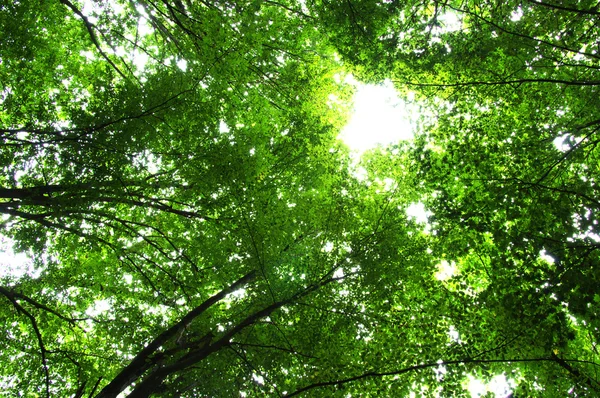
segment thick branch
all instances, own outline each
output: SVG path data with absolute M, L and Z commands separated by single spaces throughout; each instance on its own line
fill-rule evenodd
M 50 196 L 54 193 L 61 193 L 68 201 L 78 203 L 81 199 L 91 203 L 117 203 L 145 208 L 149 208 L 187 218 L 199 218 L 211 220 L 216 220 L 215 218 L 195 211 L 177 209 L 172 207 L 172 203 L 166 204 L 160 200 L 170 201 L 170 199 L 161 199 L 141 194 L 127 193 L 131 198 L 124 197 L 123 192 L 116 190 L 112 191 L 98 191 L 102 187 L 110 187 L 115 184 L 76 184 L 69 186 L 51 185 L 28 188 L 0 188 L 0 197 L 13 200 L 10 206 L 3 202 L 4 208 L 13 207 L 17 205 L 30 205 L 48 207 L 55 207 L 60 204 L 62 216 L 72 213 L 66 209 L 64 201 L 60 202 L 63 197 L 59 196 Z M 125 189 L 129 186 L 143 188 L 153 188 L 152 184 L 145 185 L 132 183 L 123 185 Z M 7 210 L 3 212 L 10 214 Z
M 577 369 L 573 367 L 565 360 L 560 358 L 553 352 L 552 357 L 555 361 L 559 365 L 566 370 L 576 379 L 583 381 L 587 386 L 596 391 L 600 391 L 600 385 L 597 381 L 582 373 Z
M 328 277 L 323 279 L 318 283 L 314 284 L 284 300 L 276 302 L 255 313 L 250 315 L 240 322 L 214 343 L 203 347 L 198 350 L 192 351 L 185 355 L 174 363 L 157 369 L 148 375 L 135 389 L 127 398 L 147 398 L 160 386 L 165 378 L 170 375 L 176 373 L 196 364 L 215 352 L 229 345 L 232 338 L 244 329 L 270 314 L 285 305 L 293 303 L 299 299 L 317 290 L 323 286 L 341 278 Z
M 196 318 L 202 314 L 213 305 L 224 298 L 228 294 L 238 289 L 252 281 L 256 276 L 256 272 L 252 271 L 247 274 L 223 290 L 208 299 L 192 310 L 178 322 L 162 333 L 137 354 L 130 364 L 123 369 L 96 397 L 101 398 L 115 397 L 128 386 L 136 380 L 154 364 L 150 357 L 156 353 L 159 348 L 175 336 Z

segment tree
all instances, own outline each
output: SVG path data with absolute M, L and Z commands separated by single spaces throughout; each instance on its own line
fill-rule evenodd
M 596 361 L 598 297 L 594 287 L 598 284 L 597 172 L 598 90 L 597 5 L 585 2 L 425 2 L 415 6 L 391 2 L 383 3 L 366 1 L 353 3 L 354 7 L 386 9 L 389 19 L 361 33 L 365 52 L 352 51 L 351 35 L 340 35 L 338 47 L 357 64 L 355 71 L 370 79 L 391 76 L 400 91 L 415 96 L 427 105 L 414 143 L 408 147 L 390 149 L 378 163 L 393 163 L 399 152 L 413 160 L 400 162 L 418 172 L 421 200 L 431 212 L 432 255 L 441 262 L 456 265 L 455 275 L 445 283 L 446 287 L 467 296 L 462 303 L 471 302 L 477 309 L 468 317 L 462 309 L 455 309 L 453 323 L 471 345 L 490 346 L 491 339 L 501 336 L 512 346 L 511 355 L 574 358 L 592 362 L 572 367 L 557 361 L 557 375 L 545 367 L 520 368 L 527 380 L 544 380 L 543 387 L 521 382 L 520 389 L 541 388 L 541 394 L 564 395 L 567 390 L 597 394 Z M 475 319 L 484 324 L 491 313 L 495 320 L 493 328 L 472 328 Z M 380 171 L 379 178 L 395 178 L 396 169 Z M 582 384 L 563 379 L 565 373 Z M 360 19 L 347 24 L 365 25 Z
M 4 369 L 0 384 L 17 395 L 96 397 L 199 396 L 349 396 L 464 394 L 467 375 L 489 378 L 505 371 L 527 395 L 563 394 L 571 388 L 581 395 L 596 393 L 597 282 L 595 128 L 596 51 L 590 48 L 596 27 L 593 8 L 532 2 L 525 5 L 373 2 L 173 1 L 58 2 L 23 2 L 0 6 L 0 25 L 6 34 L 0 46 L 2 93 L 0 211 L 3 215 L 2 234 L 33 259 L 35 271 L 23 276 L 5 272 L 0 283 L 1 317 L 5 336 L 0 345 Z M 348 112 L 351 89 L 342 82 L 349 70 L 368 81 L 392 75 L 402 93 L 413 89 L 436 118 L 424 116 L 415 141 L 372 151 L 355 166 L 337 137 Z M 405 214 L 405 208 L 420 200 L 433 211 L 429 233 Z M 463 30 L 437 30 L 440 18 L 450 10 L 462 16 Z M 455 263 L 459 272 L 442 282 L 437 278 L 439 265 Z M 551 145 L 556 136 L 565 136 L 562 152 Z M 353 168 L 364 167 L 367 177 L 358 179 Z M 509 17 L 518 11 L 523 14 L 513 27 Z M 567 28 L 577 37 L 555 38 Z M 477 53 L 485 53 L 484 64 L 472 62 Z M 557 23 L 537 26 L 557 14 Z

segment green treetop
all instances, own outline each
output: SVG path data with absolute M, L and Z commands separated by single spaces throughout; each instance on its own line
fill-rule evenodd
M 15 396 L 132 397 L 165 396 L 466 396 L 469 377 L 488 381 L 502 374 L 513 383 L 514 396 L 596 396 L 599 388 L 597 376 L 598 304 L 597 163 L 598 9 L 593 3 L 498 2 L 262 1 L 55 1 L 15 2 L 0 6 L 0 103 L 0 208 L 3 238 L 33 262 L 25 274 L 9 258 L 0 277 L 0 362 L 0 387 Z M 337 137 L 349 114 L 352 88 L 343 82 L 349 72 L 366 81 L 393 80 L 400 93 L 419 100 L 423 110 L 414 140 L 371 150 L 356 165 Z M 406 209 L 419 201 L 432 213 L 426 226 L 406 216 Z

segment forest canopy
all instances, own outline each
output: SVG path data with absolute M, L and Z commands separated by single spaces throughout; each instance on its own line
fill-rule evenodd
M 589 0 L 326 1 L 258 0 L 33 0 L 0 2 L 0 234 L 6 250 L 28 256 L 26 270 L 8 256 L 0 266 L 0 389 L 15 397 L 289 397 L 472 396 L 470 385 L 504 381 L 504 391 L 489 391 L 489 396 L 536 397 L 599 396 L 600 390 L 598 341 L 600 337 L 599 133 L 600 127 L 600 4 Z M 371 84 L 391 80 L 399 95 L 420 109 L 413 138 L 368 150 L 357 161 L 338 137 L 351 114 L 353 89 L 346 76 Z M 428 210 L 428 223 L 418 222 L 405 211 L 418 203 Z

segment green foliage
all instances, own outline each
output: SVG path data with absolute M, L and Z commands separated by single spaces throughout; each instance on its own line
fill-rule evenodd
M 513 383 L 515 396 L 597 396 L 599 279 L 598 190 L 598 8 L 591 2 L 408 2 L 364 0 L 339 1 L 64 1 L 29 1 L 0 5 L 0 102 L 0 205 L 2 237 L 32 260 L 30 271 L 19 274 L 15 259 L 8 259 L 0 277 L 0 362 L 0 388 L 16 396 L 216 396 L 469 396 L 468 380 L 473 377 L 490 383 L 501 374 Z M 339 78 L 351 72 L 365 82 L 391 78 L 401 94 L 419 100 L 422 110 L 414 140 L 370 150 L 355 165 L 337 136 L 347 120 L 352 89 Z M 426 226 L 405 215 L 407 208 L 420 201 L 432 213 Z

